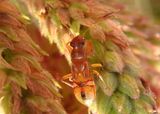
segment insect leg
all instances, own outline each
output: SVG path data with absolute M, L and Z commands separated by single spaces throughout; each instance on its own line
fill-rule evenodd
M 71 79 L 72 78 L 72 74 L 70 73 L 68 74 L 63 76 L 62 79 L 63 80 Z
M 94 70 L 93 69 L 93 74 L 99 78 L 103 83 L 104 81 L 102 77 L 98 71 Z
M 72 78 L 72 74 L 70 73 L 71 74 L 64 75 L 61 80 L 62 82 L 63 83 L 73 88 L 74 88 L 74 86 L 73 82 L 71 78 Z
M 98 63 L 96 64 L 91 64 L 91 67 L 96 68 L 96 67 L 100 67 L 101 69 L 102 65 L 103 64 Z
M 62 84 L 63 83 L 67 85 L 72 88 L 76 87 L 73 85 L 73 83 L 62 80 Z

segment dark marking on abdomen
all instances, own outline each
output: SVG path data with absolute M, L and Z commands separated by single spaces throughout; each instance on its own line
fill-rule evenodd
M 81 91 L 81 96 L 84 101 L 86 98 L 85 92 L 83 91 Z

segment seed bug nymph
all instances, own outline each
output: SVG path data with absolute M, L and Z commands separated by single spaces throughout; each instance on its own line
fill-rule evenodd
M 98 72 L 95 70 L 93 70 L 91 69 L 87 60 L 87 55 L 85 51 L 85 40 L 82 36 L 78 36 L 74 38 L 73 39 L 70 43 L 71 48 L 72 46 L 71 57 L 72 64 L 71 69 L 71 73 L 62 77 L 62 82 L 73 88 L 73 90 L 74 94 L 78 101 L 87 106 L 90 106 L 94 100 L 95 98 L 95 86 L 94 79 L 93 75 L 100 76 Z M 101 67 L 101 64 L 92 64 L 91 67 Z

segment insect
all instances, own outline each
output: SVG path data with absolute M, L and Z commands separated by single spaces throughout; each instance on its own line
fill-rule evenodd
M 74 94 L 78 101 L 83 104 L 87 106 L 90 106 L 94 100 L 95 98 L 95 86 L 94 79 L 93 75 L 100 76 L 98 72 L 95 70 L 91 70 L 89 64 L 87 60 L 87 55 L 85 51 L 85 39 L 81 36 L 76 36 L 70 43 L 71 48 L 72 46 L 71 57 L 72 64 L 71 69 L 71 73 L 62 77 L 62 82 L 73 88 Z M 101 64 L 92 64 L 91 67 L 101 67 Z

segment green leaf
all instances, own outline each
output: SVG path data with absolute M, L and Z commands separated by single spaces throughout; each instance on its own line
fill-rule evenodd
M 106 42 L 105 40 L 105 45 L 104 45 L 106 49 L 106 50 L 115 51 L 119 50 L 119 47 L 116 45 L 111 41 L 107 40 Z
M 38 82 L 46 87 L 55 95 L 62 98 L 62 96 L 59 92 L 56 86 L 52 83 L 48 81 L 42 80 L 44 81 L 38 81 Z
M 21 56 L 22 57 L 31 63 L 38 71 L 42 71 L 43 70 L 40 64 L 37 60 L 35 60 L 37 59 L 32 56 L 27 54 L 20 54 L 17 56 Z
M 138 87 L 141 92 L 142 93 L 146 93 L 146 90 L 142 83 L 143 82 L 139 79 L 136 80 L 137 82 Z
M 12 107 L 11 100 L 11 95 L 7 94 L 9 95 L 5 95 L 2 99 L 1 104 L 4 110 L 5 114 L 11 114 L 11 105 Z
M 136 100 L 133 101 L 134 111 L 135 114 L 151 114 L 154 112 L 150 113 L 152 112 L 149 112 L 153 110 L 151 105 L 144 101 L 140 99 Z
M 100 89 L 102 88 L 98 88 L 98 90 L 96 92 L 96 101 L 98 114 L 111 114 L 109 113 L 112 107 L 111 102 L 111 101 L 110 97 L 105 95 L 105 93 Z
M 157 60 L 150 60 L 152 59 L 148 60 L 147 61 L 149 65 L 150 66 L 157 71 L 160 72 L 160 62 L 157 58 Z
M 148 39 L 153 45 L 160 46 L 160 39 L 156 38 L 152 38 Z
M 92 38 L 100 40 L 102 42 L 104 42 L 106 38 L 105 34 L 102 28 L 100 28 L 102 27 L 96 24 L 93 26 L 93 25 L 89 27 L 90 35 L 91 33 Z
M 14 57 L 15 55 L 15 53 L 11 51 L 11 50 L 7 48 L 7 49 L 4 50 L 2 54 L 3 57 L 6 61 L 10 63 Z
M 120 55 L 117 55 L 119 54 L 114 51 L 105 51 L 105 54 L 102 56 L 104 56 L 103 65 L 105 68 L 111 72 L 115 72 L 122 73 L 124 66 L 124 64 L 122 60 Z
M 86 38 L 84 39 L 89 39 L 87 40 L 92 39 L 92 37 L 90 33 L 88 28 L 84 28 L 80 29 L 80 34 Z
M 5 33 L 3 34 L 7 35 L 7 37 L 13 41 L 20 41 L 20 39 L 18 38 L 16 33 L 13 29 L 13 28 L 5 26 L 1 26 L 0 28 L 0 32 Z
M 124 74 L 120 76 L 119 77 L 120 86 L 119 84 L 119 90 L 127 95 L 133 99 L 138 99 L 140 95 L 140 91 L 137 84 L 136 78 L 125 74 Z
M 74 35 L 79 35 L 80 31 L 80 25 L 79 21 L 73 20 L 70 27 L 71 31 Z
M 28 109 L 26 108 L 22 108 L 20 114 L 29 114 L 28 111 Z
M 22 73 L 18 71 L 15 71 L 11 69 L 4 69 L 4 70 L 6 74 L 9 78 L 9 79 L 13 81 L 23 88 L 26 89 L 27 89 L 26 82 L 26 76 Z
M 96 40 L 91 41 L 93 42 L 94 50 L 94 56 L 100 61 L 102 61 L 104 57 L 105 52 L 105 48 L 104 48 L 102 43 Z
M 117 76 L 112 73 L 109 73 L 105 71 L 101 73 L 101 74 L 103 81 L 99 79 L 97 83 L 98 83 L 98 84 L 101 88 L 104 93 L 109 96 L 111 96 L 116 89 L 118 84 L 117 77 Z
M 145 101 L 151 105 L 154 106 L 156 106 L 156 102 L 152 95 L 148 93 L 144 94 L 142 94 L 140 98 L 141 99 Z
M 116 92 L 112 97 L 111 101 L 112 101 L 113 108 L 117 113 L 118 114 L 130 114 L 131 110 L 132 110 L 132 106 L 130 102 L 128 97 L 125 95 L 119 92 Z
M 107 32 L 112 31 L 112 28 L 111 27 L 107 25 L 106 20 L 101 20 L 102 21 L 98 22 L 98 25 L 102 27 L 103 31 Z M 105 42 L 106 42 L 106 41 L 105 40 Z
M 31 95 L 26 98 L 26 99 L 28 103 L 30 103 L 37 108 L 42 111 L 46 111 L 45 112 L 49 111 L 49 109 L 48 105 L 47 100 L 42 97 L 38 96 Z
M 39 45 L 37 45 L 31 38 L 30 41 L 33 47 L 37 49 L 39 53 L 41 53 L 43 55 L 48 56 L 48 53 L 44 51 L 44 50 L 39 47 Z
M 110 112 L 108 113 L 111 114 L 117 114 L 117 112 L 112 108 Z
M 67 114 L 63 108 L 59 101 L 55 100 L 51 100 L 49 101 L 50 103 L 51 108 L 55 111 L 56 114 Z
M 45 0 L 46 3 L 51 4 L 55 3 L 57 0 Z
M 6 83 L 3 88 L 4 93 L 7 94 L 11 94 L 11 87 L 10 83 Z
M 71 8 L 76 8 L 81 10 L 85 12 L 89 11 L 88 10 L 88 8 L 86 4 L 78 2 L 73 2 L 70 7 Z
M 0 50 L 0 69 L 6 68 L 16 70 L 16 69 L 3 58 L 2 53 L 8 48 L 1 47 Z
M 127 56 L 123 56 L 123 59 L 125 63 L 124 73 L 130 75 L 131 76 L 135 76 L 135 77 L 139 76 L 140 72 L 141 72 L 141 68 L 139 64 L 139 60 L 138 62 L 137 58 L 135 58 L 135 56 L 131 54 L 130 56 L 130 53 L 126 53 L 129 54 Z
M 62 88 L 59 84 L 54 78 L 48 71 L 43 70 L 42 74 L 43 73 L 50 81 L 51 79 L 51 81 L 56 87 L 61 88 Z
M 11 105 L 12 107 L 11 98 L 12 98 L 11 94 L 12 96 L 11 91 L 11 86 L 8 84 L 7 83 L 4 87 L 3 92 L 4 90 L 4 96 L 2 97 L 1 104 L 4 110 L 5 114 L 11 114 Z
M 57 25 L 55 26 L 60 27 L 62 25 L 60 20 L 57 14 L 57 13 L 56 9 L 52 9 L 50 12 L 50 17 L 51 15 L 52 21 Z

